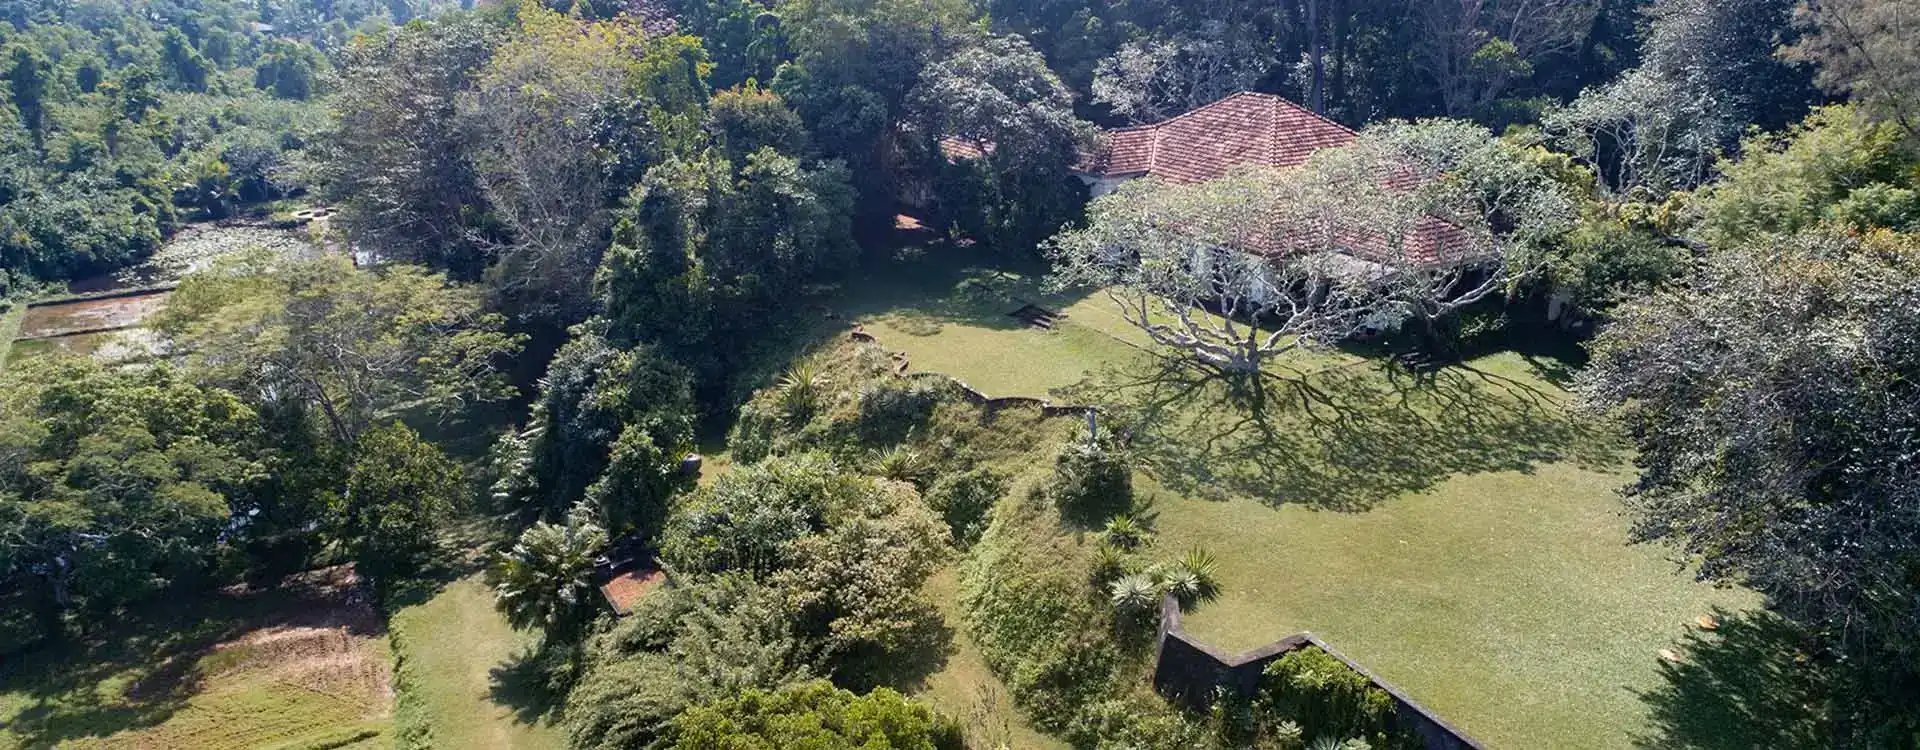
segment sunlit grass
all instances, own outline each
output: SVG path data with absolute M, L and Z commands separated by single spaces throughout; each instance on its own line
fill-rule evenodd
M 1047 395 L 1102 403 L 1136 420 L 1141 492 L 1157 497 L 1162 547 L 1206 547 L 1219 558 L 1223 594 L 1187 619 L 1189 630 L 1228 651 L 1255 647 L 1303 629 L 1314 631 L 1492 747 L 1622 747 L 1652 732 L 1651 710 L 1641 696 L 1663 686 L 1659 650 L 1682 640 L 1695 617 L 1719 607 L 1738 611 L 1757 604 L 1751 592 L 1702 586 L 1658 548 L 1629 545 L 1617 489 L 1630 475 L 1629 455 L 1618 437 L 1565 409 L 1566 394 L 1551 379 L 1565 373 L 1564 363 L 1503 352 L 1419 377 L 1360 355 L 1325 350 L 1284 356 L 1254 393 L 1163 363 L 1103 295 L 1049 295 L 1038 287 L 1025 263 L 1004 271 L 982 258 L 938 256 L 879 271 L 849 292 L 839 308 L 920 370 L 949 373 L 992 395 Z M 1005 314 L 1029 301 L 1066 314 L 1053 331 L 1028 327 Z

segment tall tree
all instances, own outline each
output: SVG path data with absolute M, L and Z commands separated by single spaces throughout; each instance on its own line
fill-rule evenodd
M 1267 358 L 1302 346 L 1329 345 L 1362 331 L 1411 323 L 1430 333 L 1434 323 L 1531 272 L 1542 262 L 1541 249 L 1571 228 L 1576 206 L 1569 190 L 1516 145 L 1495 138 L 1483 128 L 1453 120 L 1372 128 L 1347 147 L 1322 150 L 1301 167 L 1285 170 L 1249 168 L 1194 186 L 1137 181 L 1092 202 L 1087 225 L 1055 237 L 1048 251 L 1057 265 L 1049 283 L 1058 288 L 1104 288 L 1128 321 L 1155 341 L 1225 371 L 1255 372 Z
M 1025 40 L 1015 36 L 989 37 L 927 66 L 909 100 L 915 119 L 929 140 L 944 139 L 968 145 L 975 156 L 949 159 L 938 146 L 928 148 L 935 156 L 937 194 L 963 230 L 995 247 L 1022 251 L 1060 228 L 1080 202 L 1079 183 L 1065 174 L 1078 158 L 1080 145 L 1093 137 L 1091 126 L 1074 116 L 1072 95 Z
M 67 632 L 71 614 L 103 622 L 119 609 L 169 586 L 204 579 L 224 546 L 222 531 L 247 500 L 261 468 L 253 448 L 260 427 L 256 414 L 231 392 L 195 384 L 167 365 L 139 372 L 112 371 L 81 360 L 56 359 L 12 365 L 0 385 L 0 593 L 0 630 L 8 649 Z
M 339 221 L 348 236 L 359 246 L 383 257 L 443 268 L 458 279 L 476 280 L 488 263 L 486 247 L 501 236 L 486 209 L 486 200 L 465 149 L 467 136 L 459 126 L 457 103 L 476 86 L 478 76 L 506 35 L 499 18 L 491 15 L 462 13 L 358 37 L 341 52 L 337 88 L 332 108 L 337 120 L 324 138 L 317 168 L 328 198 L 341 209 Z
M 523 319 L 561 327 L 579 321 L 591 311 L 592 295 L 584 294 L 605 244 L 610 205 L 631 186 L 609 181 L 633 177 L 660 156 L 658 141 L 697 125 L 707 64 L 697 44 L 684 37 L 650 40 L 634 19 L 586 23 L 528 2 L 518 11 L 519 29 L 478 73 L 472 93 L 462 98 L 458 112 L 471 141 L 465 144 L 487 203 L 506 231 L 503 241 L 491 245 L 493 260 L 486 276 L 502 308 Z M 627 168 L 613 174 L 602 168 L 607 150 L 649 144 L 657 153 L 622 153 Z M 638 103 L 638 117 L 625 117 L 631 100 Z
M 155 324 L 171 348 L 189 364 L 257 402 L 291 406 L 316 417 L 331 440 L 342 445 L 353 444 L 372 423 L 415 407 L 445 413 L 473 400 L 486 401 L 507 397 L 512 390 L 496 365 L 518 351 L 523 337 L 503 333 L 501 317 L 482 311 L 478 294 L 416 267 L 395 265 L 369 272 L 356 269 L 347 258 L 337 255 L 294 260 L 258 252 L 242 254 L 184 280 Z
M 397 422 L 367 430 L 356 440 L 340 503 L 340 537 L 353 556 L 361 572 L 378 580 L 415 571 L 437 542 L 437 533 L 448 517 L 460 507 L 467 487 L 461 467 L 409 428 Z
M 1417 53 L 1437 84 L 1446 114 L 1458 117 L 1475 115 L 1510 90 L 1516 81 L 1529 77 L 1548 57 L 1570 54 L 1579 48 L 1601 5 L 1594 0 L 1416 0 L 1416 16 L 1423 31 Z
M 1911 137 L 1920 137 L 1920 44 L 1920 3 L 1915 0 L 1804 0 L 1796 7 L 1796 23 L 1811 32 L 1786 51 L 1791 58 L 1816 64 L 1816 82 L 1828 92 L 1847 96 L 1873 114 L 1895 122 Z
M 1911 236 L 1881 232 L 1859 235 L 1822 229 L 1717 249 L 1685 283 L 1616 308 L 1615 321 L 1595 342 L 1593 365 L 1580 376 L 1585 403 L 1622 420 L 1638 446 L 1639 478 L 1626 490 L 1637 539 L 1668 543 L 1701 563 L 1700 576 L 1743 583 L 1766 593 L 1772 606 L 1807 626 L 1844 658 L 1847 673 L 1870 676 L 1851 696 L 1834 704 L 1842 734 L 1835 746 L 1902 744 L 1920 727 L 1920 608 L 1920 467 L 1912 460 L 1920 446 L 1920 320 L 1910 312 L 1920 303 L 1920 247 Z
M 1724 149 L 1731 148 L 1749 125 L 1775 129 L 1802 116 L 1813 97 L 1806 75 L 1775 58 L 1777 44 L 1790 27 L 1791 0 L 1658 0 L 1646 9 L 1648 29 L 1640 64 L 1610 83 L 1584 92 L 1572 104 L 1549 113 L 1544 124 L 1561 138 L 1559 146 L 1592 162 L 1609 184 L 1623 193 L 1637 188 L 1658 192 L 1695 187 L 1706 179 L 1713 159 Z

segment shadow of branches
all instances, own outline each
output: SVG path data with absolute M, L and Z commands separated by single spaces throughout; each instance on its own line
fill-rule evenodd
M 1639 696 L 1649 707 L 1654 730 L 1635 739 L 1636 745 L 1644 748 L 1716 750 L 1832 746 L 1833 742 L 1823 717 L 1830 692 L 1826 674 L 1804 650 L 1805 639 L 1801 632 L 1779 616 L 1764 612 L 1736 614 L 1716 612 L 1720 625 L 1716 632 L 1691 631 L 1677 648 L 1684 661 L 1660 664 L 1664 684 Z
M 1110 371 L 1074 390 L 1074 398 L 1101 405 L 1119 429 L 1130 430 L 1132 450 L 1145 469 L 1169 489 L 1212 500 L 1241 495 L 1272 505 L 1298 503 L 1320 508 L 1356 511 L 1405 493 L 1425 490 L 1454 474 L 1527 470 L 1539 463 L 1572 460 L 1588 466 L 1613 465 L 1622 459 L 1620 443 L 1606 431 L 1583 423 L 1563 407 L 1558 393 L 1463 364 L 1415 374 L 1387 362 L 1375 361 L 1309 374 L 1270 372 L 1257 377 L 1226 375 L 1179 358 L 1165 357 Z

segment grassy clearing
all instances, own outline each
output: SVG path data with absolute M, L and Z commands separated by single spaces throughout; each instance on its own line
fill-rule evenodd
M 1702 586 L 1655 548 L 1629 546 L 1615 491 L 1630 471 L 1627 452 L 1615 436 L 1568 413 L 1561 387 L 1566 364 L 1506 351 L 1421 377 L 1338 351 L 1291 358 L 1256 384 L 1228 383 L 1158 359 L 1101 297 L 1044 295 L 1023 268 L 969 267 L 967 257 L 935 255 L 882 270 L 850 289 L 840 309 L 922 370 L 948 372 L 994 395 L 1053 395 L 1101 404 L 1134 429 L 1143 491 L 1157 496 L 1162 547 L 1205 546 L 1219 557 L 1225 592 L 1189 619 L 1189 630 L 1229 650 L 1257 646 L 1302 629 L 1318 633 L 1492 747 L 1620 747 L 1673 724 L 1670 707 L 1649 698 L 1672 687 L 1657 652 L 1689 637 L 1688 622 L 1710 610 L 1746 610 L 1757 601 L 1750 593 Z M 1054 331 L 1029 328 L 1005 314 L 1029 301 L 1067 313 Z
M 382 625 L 360 590 L 336 585 L 337 579 L 306 578 L 263 592 L 161 604 L 142 614 L 141 620 L 83 644 L 29 653 L 12 660 L 0 690 L 0 747 L 153 748 L 367 748 L 387 746 L 391 720 L 390 664 Z
M 961 614 L 958 610 L 959 585 L 957 571 L 951 567 L 936 574 L 926 585 L 927 596 L 938 606 L 953 634 L 953 641 L 941 669 L 927 676 L 915 696 L 961 722 L 971 747 L 990 748 L 1004 747 L 1028 750 L 1065 750 L 1069 745 L 1036 731 L 1024 718 L 1001 681 L 987 666 L 978 648 L 960 626 Z
M 532 646 L 537 635 L 513 630 L 493 607 L 493 595 L 476 576 L 455 580 L 426 602 L 400 609 L 390 620 L 404 669 L 401 688 L 420 713 L 414 718 L 425 723 L 432 747 L 485 749 L 506 748 L 535 750 L 566 747 L 565 737 L 555 726 L 521 707 L 499 677 L 502 669 Z

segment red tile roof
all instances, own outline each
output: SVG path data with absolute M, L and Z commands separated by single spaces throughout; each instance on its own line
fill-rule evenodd
M 1243 91 L 1159 123 L 1108 130 L 1098 152 L 1083 154 L 1076 171 L 1100 177 L 1153 177 L 1177 183 L 1195 183 L 1223 177 L 1236 166 L 1254 165 L 1282 168 L 1298 166 L 1319 150 L 1347 145 L 1357 137 L 1354 131 L 1277 95 Z M 1386 236 L 1370 232 L 1346 240 L 1355 255 L 1380 259 L 1390 255 L 1419 265 L 1467 259 L 1479 254 L 1472 238 L 1458 226 L 1437 218 L 1425 217 L 1405 236 L 1400 253 L 1388 253 Z M 1266 255 L 1285 255 L 1294 242 L 1278 235 L 1250 250 Z M 1411 175 L 1391 175 L 1386 180 L 1391 188 L 1412 188 Z
M 1150 175 L 1176 182 L 1199 182 L 1224 176 L 1232 167 L 1251 163 L 1275 167 L 1297 166 L 1319 149 L 1344 145 L 1355 139 L 1354 131 L 1278 96 L 1244 91 L 1159 123 L 1109 130 L 1100 150 L 1084 155 L 1079 170 L 1101 176 L 1131 176 Z

